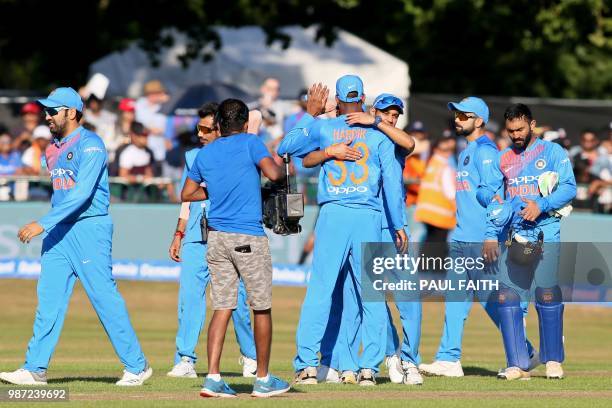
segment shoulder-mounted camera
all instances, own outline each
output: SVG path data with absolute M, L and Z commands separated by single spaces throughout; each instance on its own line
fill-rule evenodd
M 289 173 L 289 157 L 286 153 L 283 157 L 283 161 L 285 165 L 286 177 L 281 181 L 277 182 L 267 181 L 262 188 L 262 196 L 263 222 L 266 227 L 272 230 L 275 234 L 284 235 L 296 234 L 301 232 L 300 220 L 304 215 L 304 205 L 303 194 L 294 192 L 292 188 Z

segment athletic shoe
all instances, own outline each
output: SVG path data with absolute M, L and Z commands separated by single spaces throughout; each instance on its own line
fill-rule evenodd
M 563 371 L 561 363 L 554 361 L 548 361 L 546 364 L 546 377 L 549 379 L 560 379 L 564 378 L 564 371 Z
M 117 386 L 140 386 L 148 379 L 152 376 L 153 372 L 152 368 L 150 366 L 146 366 L 144 370 L 138 374 L 134 374 L 129 372 L 125 370 L 122 378 L 118 381 L 116 383 Z
M 346 370 L 342 372 L 341 377 L 341 382 L 344 384 L 357 384 L 357 378 L 354 372 L 349 370 Z
M 252 393 L 252 396 L 257 397 L 266 398 L 281 394 L 287 392 L 290 388 L 290 384 L 280 378 L 270 375 L 267 381 L 257 380 L 255 381 Z
M 404 372 L 402 368 L 402 363 L 400 359 L 397 355 L 393 355 L 385 358 L 385 366 L 387 367 L 390 380 L 392 383 L 401 384 L 404 378 Z
M 401 365 L 404 372 L 403 383 L 409 385 L 423 385 L 423 378 L 420 373 L 416 365 L 410 362 L 406 361 L 401 361 Z
M 241 355 L 239 359 L 239 363 L 243 368 L 243 377 L 250 378 L 254 378 L 256 377 L 257 367 L 257 361 L 253 359 L 247 357 L 243 355 Z
M 318 383 L 317 378 L 317 367 L 308 367 L 296 373 L 294 380 L 294 384 L 305 385 L 315 385 Z
M 518 367 L 509 367 L 505 369 L 500 371 L 497 376 L 498 379 L 509 380 L 509 381 L 514 380 L 530 380 L 530 373 L 521 369 Z
M 181 357 L 181 361 L 174 366 L 171 371 L 167 373 L 167 377 L 184 378 L 197 378 L 197 374 L 195 370 L 194 365 L 192 361 L 189 357 L 184 356 Z
M 361 386 L 374 386 L 376 385 L 376 381 L 374 375 L 374 374 L 371 369 L 361 369 L 359 373 L 357 381 L 360 387 Z
M 0 373 L 0 380 L 9 383 L 17 385 L 35 385 L 42 386 L 47 385 L 47 378 L 46 371 L 34 372 L 27 370 L 23 368 L 20 368 L 12 372 L 4 372 Z
M 329 367 L 325 365 L 320 365 L 317 370 L 317 382 L 336 383 L 341 383 L 340 376 L 337 370 Z
M 204 385 L 200 392 L 200 396 L 206 398 L 212 397 L 223 398 L 236 398 L 236 392 L 222 379 L 218 381 L 213 380 L 207 377 L 205 381 Z
M 447 361 L 436 360 L 431 364 L 423 364 L 419 365 L 418 369 L 423 373 L 427 375 L 439 376 L 452 377 L 463 377 L 464 375 L 460 361 L 453 362 Z
M 535 350 L 534 351 L 534 352 L 530 358 L 529 363 L 529 365 L 527 371 L 531 371 L 538 367 L 538 366 L 542 364 L 539 357 L 539 352 Z

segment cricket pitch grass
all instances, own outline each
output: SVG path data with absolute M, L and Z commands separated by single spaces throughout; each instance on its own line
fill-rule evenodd
M 521 406 L 548 407 L 612 407 L 612 308 L 566 305 L 564 325 L 566 360 L 564 364 L 566 378 L 562 380 L 546 380 L 542 366 L 533 372 L 531 381 L 506 382 L 496 379 L 496 373 L 505 363 L 501 338 L 480 306 L 476 303 L 466 324 L 462 362 L 466 376 L 462 378 L 426 378 L 423 386 L 398 385 L 390 383 L 384 366 L 377 386 L 365 389 L 355 385 L 329 384 L 293 387 L 289 393 L 270 399 L 257 399 L 250 397 L 253 380 L 241 377 L 241 368 L 238 363 L 239 353 L 231 325 L 226 340 L 222 363 L 224 379 L 239 393 L 239 398 L 230 400 L 204 399 L 198 395 L 206 371 L 205 330 L 201 336 L 197 351 L 200 358 L 197 367 L 199 379 L 174 379 L 166 376 L 173 363 L 178 284 L 119 281 L 119 288 L 127 303 L 131 318 L 148 360 L 154 371 L 153 377 L 142 387 L 126 388 L 117 387 L 113 384 L 122 375 L 122 368 L 82 288 L 76 285 L 62 334 L 48 371 L 49 387 L 68 387 L 70 403 L 53 403 L 53 408 L 64 405 L 109 407 L 156 406 L 164 407 L 195 406 L 310 407 L 401 407 L 413 405 L 421 407 L 488 406 L 517 408 Z M 21 366 L 28 341 L 31 335 L 36 303 L 36 282 L 27 280 L 0 280 L 0 371 L 11 371 Z M 273 312 L 274 330 L 271 372 L 290 381 L 293 376 L 292 361 L 295 351 L 295 334 L 304 288 L 275 287 Z M 443 303 L 424 303 L 420 352 L 425 362 L 431 362 L 438 346 L 444 318 Z M 528 318 L 528 335 L 538 345 L 537 317 L 532 306 Z M 18 387 L 0 383 L 0 393 L 6 395 L 8 389 Z M 21 403 L 16 406 L 40 406 L 41 402 Z M 0 401 L 0 406 L 14 403 Z

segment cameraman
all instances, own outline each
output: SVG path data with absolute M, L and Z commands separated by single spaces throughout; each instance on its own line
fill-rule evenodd
M 272 333 L 271 309 L 272 303 L 272 265 L 268 242 L 262 226 L 262 202 L 260 186 L 260 169 L 272 182 L 284 178 L 283 167 L 276 165 L 262 141 L 257 136 L 247 133 L 249 110 L 243 102 L 235 99 L 227 99 L 220 104 L 216 116 L 216 121 L 222 136 L 200 150 L 186 180 L 182 193 L 182 201 L 193 201 L 210 200 L 208 250 L 207 256 L 212 284 L 211 291 L 213 307 L 215 311 L 209 326 L 207 343 L 209 372 L 200 395 L 204 397 L 233 397 L 236 393 L 221 379 L 219 366 L 227 325 L 232 312 L 237 306 L 238 281 L 241 277 L 246 287 L 249 304 L 254 313 L 254 332 L 257 356 L 257 376 L 252 395 L 266 397 L 289 391 L 289 384 L 268 373 Z M 206 190 L 199 185 L 206 182 Z

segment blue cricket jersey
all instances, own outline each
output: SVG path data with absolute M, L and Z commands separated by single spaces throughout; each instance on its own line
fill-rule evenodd
M 525 205 L 521 198 L 534 200 L 542 212 L 533 225 L 546 228 L 544 240 L 548 242 L 558 241 L 560 236 L 560 218 L 549 214 L 550 210 L 560 209 L 571 201 L 576 196 L 576 183 L 570 160 L 566 152 L 560 145 L 537 139 L 530 146 L 522 150 L 508 148 L 499 153 L 491 169 L 491 177 L 487 178 L 488 182 L 479 188 L 478 199 L 483 204 L 489 204 L 495 194 L 503 195 L 505 202 L 511 201 L 513 215 L 510 224 L 521 222 L 522 218 L 519 214 Z M 538 179 L 541 174 L 548 171 L 556 172 L 559 176 L 558 184 L 555 190 L 546 197 L 541 196 L 538 184 Z M 497 238 L 502 231 L 501 227 L 494 227 L 489 222 L 485 238 Z
M 396 160 L 395 165 L 399 166 L 399 170 L 402 176 L 405 165 L 406 158 L 408 155 L 406 150 L 400 146 L 396 145 L 395 148 L 395 156 Z M 389 220 L 391 216 L 390 211 L 388 207 L 387 202 L 383 195 L 383 206 L 385 213 L 385 215 L 382 220 L 382 229 L 389 229 Z M 405 228 L 408 224 L 408 222 L 405 207 L 403 204 L 402 209 L 402 217 Z M 402 201 L 404 204 L 406 194 L 405 187 L 402 178 L 401 185 L 402 197 Z M 383 191 L 385 187 L 383 184 Z
M 453 241 L 478 243 L 484 240 L 486 225 L 486 206 L 478 202 L 477 191 L 480 185 L 493 182 L 487 179 L 494 176 L 491 169 L 499 152 L 496 146 L 487 136 L 483 136 L 469 143 L 459 156 L 456 177 L 456 191 L 457 225 L 451 236 Z
M 204 201 L 190 202 L 189 210 L 190 210 L 184 237 L 183 242 L 200 242 L 202 238 L 200 226 L 200 222 L 202 215 L 206 210 L 209 205 L 209 200 Z M 185 165 L 183 171 L 181 182 L 181 191 L 183 187 L 188 174 L 190 172 L 196 157 L 201 148 L 201 147 L 190 150 L 185 153 Z
M 96 134 L 82 127 L 78 128 L 60 140 L 54 140 L 46 151 L 46 160 L 51 177 L 53 189 L 51 200 L 52 210 L 40 219 L 39 223 L 47 232 L 58 224 L 74 222 L 83 218 L 107 215 L 110 201 L 107 165 L 107 154 L 105 146 L 101 138 Z
M 378 130 L 370 127 L 347 125 L 345 114 L 334 119 L 316 120 L 310 115 L 305 114 L 295 127 L 282 140 L 277 151 L 281 155 L 288 153 L 301 158 L 315 150 L 323 149 L 334 144 L 352 140 L 351 146 L 360 150 L 363 154 L 363 158 L 355 162 L 332 160 L 324 162 L 319 173 L 318 196 L 319 205 L 333 203 L 351 208 L 369 208 L 379 211 L 383 209 L 383 194 L 388 205 L 390 221 L 396 231 L 404 227 L 404 216 L 401 167 L 397 162 L 395 154 L 395 146 L 388 137 Z M 383 183 L 386 188 L 382 189 Z

